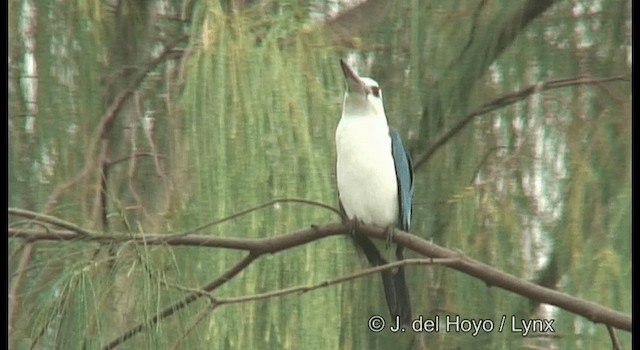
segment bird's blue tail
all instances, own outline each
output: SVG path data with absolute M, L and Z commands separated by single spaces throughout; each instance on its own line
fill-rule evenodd
M 399 317 L 400 322 L 405 325 L 410 323 L 412 315 L 411 308 L 411 304 L 407 285 L 403 267 L 399 267 L 396 271 L 386 270 L 381 272 L 386 300 L 391 317 Z M 371 240 L 366 237 L 356 233 L 354 236 L 355 243 L 362 250 L 371 266 L 380 266 L 387 263 Z M 397 258 L 402 258 L 402 248 L 398 247 L 396 254 Z

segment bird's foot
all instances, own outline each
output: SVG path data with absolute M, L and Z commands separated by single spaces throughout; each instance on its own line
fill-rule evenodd
M 395 227 L 394 225 L 390 225 L 386 227 L 385 231 L 386 239 L 386 243 L 385 248 L 388 249 L 390 248 L 391 244 L 393 241 L 393 239 Z
M 360 222 L 357 218 L 353 218 L 353 219 L 347 221 L 346 223 L 349 227 L 350 233 L 352 236 L 356 234 L 359 229 L 361 223 Z

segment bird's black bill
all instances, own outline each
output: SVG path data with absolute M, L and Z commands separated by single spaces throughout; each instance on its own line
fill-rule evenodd
M 366 94 L 370 93 L 370 89 L 361 79 L 347 63 L 341 58 L 340 63 L 341 67 L 346 80 L 350 91 L 359 91 Z
M 360 80 L 359 77 L 347 63 L 342 59 L 340 59 L 340 64 L 344 75 L 346 79 Z

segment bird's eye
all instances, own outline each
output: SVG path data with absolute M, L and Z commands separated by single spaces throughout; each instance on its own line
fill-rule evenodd
M 380 87 L 376 86 L 372 86 L 371 89 L 372 94 L 376 97 L 380 97 Z

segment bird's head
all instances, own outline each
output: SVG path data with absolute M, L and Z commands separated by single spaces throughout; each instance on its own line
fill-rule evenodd
M 382 91 L 378 83 L 374 80 L 370 78 L 358 76 L 353 70 L 345 61 L 341 59 L 340 64 L 347 83 L 347 90 L 345 93 L 343 109 L 343 116 L 348 115 L 370 115 L 381 116 L 386 119 L 382 99 Z

